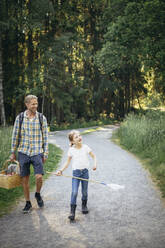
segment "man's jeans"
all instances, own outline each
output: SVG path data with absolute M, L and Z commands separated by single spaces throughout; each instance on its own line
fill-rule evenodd
M 86 181 L 78 179 L 72 178 L 72 189 L 71 200 L 71 204 L 76 205 L 76 203 L 78 192 L 80 181 L 81 181 L 82 198 L 82 200 L 87 200 L 88 196 L 88 181 Z M 86 179 L 90 178 L 89 177 L 88 169 L 82 169 L 84 170 L 75 169 L 77 170 L 73 170 L 73 176 L 82 178 Z

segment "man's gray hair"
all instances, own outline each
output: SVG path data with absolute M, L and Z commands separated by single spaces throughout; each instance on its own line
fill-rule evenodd
M 38 97 L 34 95 L 27 95 L 25 98 L 25 103 L 29 103 L 32 99 L 34 99 L 38 100 Z

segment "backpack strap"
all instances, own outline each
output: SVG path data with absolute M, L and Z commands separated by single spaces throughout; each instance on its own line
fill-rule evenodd
M 20 142 L 21 136 L 21 128 L 24 116 L 24 112 L 21 112 L 19 115 L 19 129 L 18 142 L 18 147 Z
M 42 131 L 43 121 L 43 114 L 42 113 L 38 113 L 39 115 L 38 114 L 39 118 L 40 126 L 41 131 Z
M 40 124 L 41 134 L 42 132 L 42 146 L 44 149 L 43 136 L 43 127 L 42 129 L 43 125 L 43 114 L 42 113 L 38 113 L 39 120 Z
M 21 126 L 23 121 L 24 116 L 24 112 L 21 112 L 19 115 L 19 122 Z

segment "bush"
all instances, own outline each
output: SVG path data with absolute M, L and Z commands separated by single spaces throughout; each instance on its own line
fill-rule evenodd
M 97 120 L 92 119 L 88 120 L 88 121 L 83 118 L 75 120 L 72 124 L 72 122 L 67 123 L 69 122 L 60 123 L 60 124 L 57 123 L 55 118 L 52 119 L 50 126 L 50 131 L 63 130 L 69 129 L 82 128 L 94 126 L 104 125 L 109 124 L 113 124 L 114 122 L 115 121 L 111 118 L 104 118 L 102 117 Z

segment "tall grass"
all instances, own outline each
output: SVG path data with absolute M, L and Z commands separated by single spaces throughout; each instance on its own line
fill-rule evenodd
M 136 115 L 134 114 L 129 114 L 121 125 L 117 131 L 115 135 L 119 138 L 120 144 L 130 151 L 134 153 L 147 162 L 145 162 L 146 166 L 156 180 L 158 185 L 162 192 L 163 197 L 165 197 L 165 112 L 151 110 L 143 114 Z
M 9 128 L 0 128 L 0 171 L 6 159 L 7 160 L 9 158 L 11 149 L 11 142 L 12 130 L 13 128 L 11 127 L 7 127 Z

